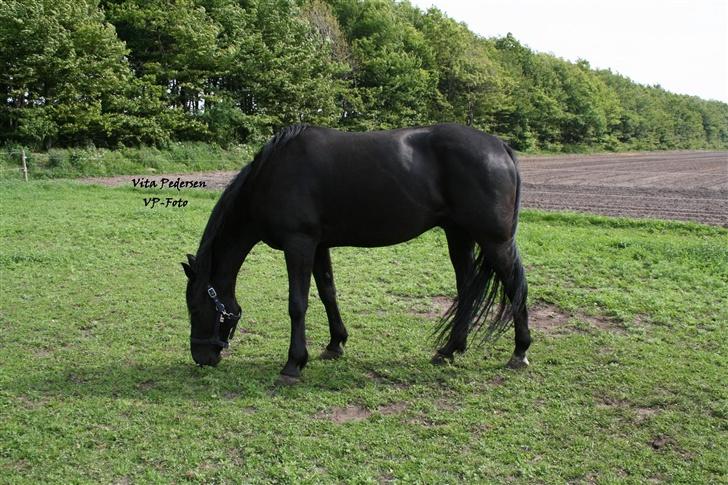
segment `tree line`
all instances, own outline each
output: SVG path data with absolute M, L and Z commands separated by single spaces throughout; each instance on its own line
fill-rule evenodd
M 587 61 L 571 62 L 531 50 L 509 34 L 502 38 L 482 38 L 436 9 L 422 11 L 405 1 L 377 0 L 0 0 L 0 144 L 18 143 L 39 148 L 86 146 L 108 147 L 150 145 L 163 146 L 175 141 L 198 141 L 227 145 L 262 142 L 280 127 L 294 123 L 319 124 L 349 130 L 370 130 L 453 121 L 468 124 L 505 138 L 518 150 L 651 149 L 728 148 L 728 104 L 670 93 L 657 86 L 643 86 L 608 70 L 594 70 Z

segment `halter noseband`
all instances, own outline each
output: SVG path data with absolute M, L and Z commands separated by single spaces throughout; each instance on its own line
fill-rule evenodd
M 233 338 L 238 322 L 242 315 L 242 309 L 238 314 L 234 314 L 227 311 L 224 305 L 220 300 L 214 288 L 209 284 L 206 291 L 216 307 L 217 317 L 214 327 L 214 332 L 211 338 L 204 339 L 191 337 L 189 341 L 193 344 L 201 344 L 216 345 L 222 348 L 227 348 L 229 345 L 228 341 Z M 227 321 L 233 322 L 228 331 L 224 339 L 220 335 L 222 326 Z

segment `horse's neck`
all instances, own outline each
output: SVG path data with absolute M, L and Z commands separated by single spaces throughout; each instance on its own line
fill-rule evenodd
M 236 250 L 238 246 L 233 238 L 220 239 L 216 237 L 209 250 L 210 254 L 206 255 L 209 259 L 209 277 L 210 283 L 219 292 L 233 294 L 235 291 L 235 281 L 242 265 L 244 256 L 241 251 Z
M 259 241 L 247 216 L 246 199 L 244 195 L 242 183 L 250 170 L 249 166 L 245 168 L 225 191 L 214 208 L 203 238 L 209 237 L 209 241 L 203 241 L 200 251 L 204 253 L 205 263 L 210 284 L 214 286 L 219 293 L 234 296 L 236 278 L 244 261 L 251 248 Z
M 241 267 L 247 255 L 257 241 L 254 235 L 249 232 L 244 224 L 236 225 L 231 230 L 223 231 L 216 235 L 210 246 L 209 263 L 209 275 L 210 283 L 220 292 L 229 296 L 234 295 L 236 280 Z

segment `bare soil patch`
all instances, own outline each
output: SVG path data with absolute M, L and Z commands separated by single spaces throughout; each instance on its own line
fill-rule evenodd
M 671 437 L 664 435 L 658 435 L 650 443 L 651 447 L 655 450 L 659 450 L 668 446 L 676 444 L 675 442 Z
M 443 316 L 453 303 L 453 298 L 447 296 L 443 296 L 435 296 L 431 298 L 431 310 L 429 314 L 428 313 L 428 318 L 439 318 Z
M 137 384 L 136 386 L 138 390 L 143 391 L 148 391 L 156 387 L 157 384 L 155 380 L 149 379 L 144 381 Z
M 434 403 L 436 408 L 441 411 L 454 411 L 459 409 L 460 407 L 458 404 L 447 398 L 438 398 Z
M 378 483 L 381 485 L 385 485 L 389 484 L 396 483 L 396 481 L 395 477 L 391 474 L 388 473 L 383 475 L 378 478 Z
M 631 403 L 628 400 L 616 398 L 609 396 L 597 396 L 597 408 L 608 409 L 617 409 L 628 410 L 634 413 L 633 421 L 637 424 L 640 424 L 648 420 L 662 411 L 662 408 L 658 407 L 650 407 L 638 406 Z
M 382 385 L 390 386 L 394 387 L 398 389 L 405 389 L 411 386 L 408 383 L 392 379 L 388 377 L 373 370 L 368 370 L 365 375 L 370 379 L 376 383 Z
M 609 332 L 624 333 L 625 329 L 620 322 L 608 317 L 587 315 L 580 313 L 570 313 L 553 304 L 541 301 L 536 301 L 529 309 L 529 327 L 533 329 L 537 329 L 546 333 L 557 335 L 562 335 L 584 330 L 572 324 L 572 320 L 583 322 L 589 325 L 589 327 Z
M 419 299 L 408 297 L 398 297 L 401 299 L 410 302 L 408 313 L 414 316 L 431 320 L 436 320 L 442 317 L 452 304 L 453 302 L 453 298 L 442 295 L 438 295 L 430 298 L 430 301 L 422 303 Z
M 497 375 L 490 379 L 488 383 L 493 387 L 498 387 L 504 384 L 506 380 L 506 377 Z
M 338 424 L 352 422 L 363 421 L 370 417 L 372 413 L 364 407 L 357 405 L 350 405 L 343 407 L 334 407 L 328 410 L 316 414 L 314 418 L 321 419 L 326 419 Z
M 383 415 L 389 415 L 398 414 L 404 412 L 408 407 L 408 403 L 405 401 L 400 401 L 398 402 L 394 402 L 389 404 L 383 405 L 378 408 L 378 412 Z
M 581 313 L 570 313 L 553 304 L 537 300 L 529 309 L 529 326 L 549 334 L 560 335 L 584 330 L 575 325 L 573 321 L 586 323 L 591 328 L 610 332 L 625 333 L 625 328 L 621 323 L 609 317 L 597 315 L 588 315 Z M 416 316 L 433 320 L 441 318 L 453 303 L 453 298 L 445 296 L 435 296 L 430 299 L 429 307 L 415 306 L 409 312 Z
M 635 407 L 633 409 L 636 414 L 636 422 L 639 423 L 646 421 L 653 416 L 657 414 L 660 410 L 656 408 L 642 407 Z
M 555 305 L 544 302 L 538 302 L 529 309 L 529 327 L 537 329 L 549 333 L 557 333 L 566 328 L 571 317 L 571 315 L 565 312 Z

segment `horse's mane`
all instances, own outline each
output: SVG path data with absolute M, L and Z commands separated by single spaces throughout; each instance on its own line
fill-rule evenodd
M 299 124 L 286 127 L 282 129 L 258 151 L 252 162 L 245 166 L 225 189 L 213 209 L 202 236 L 195 263 L 195 273 L 209 275 L 212 256 L 212 249 L 216 236 L 220 233 L 229 212 L 235 208 L 235 202 L 246 184 L 253 180 L 263 165 L 276 151 L 301 134 L 308 126 Z

